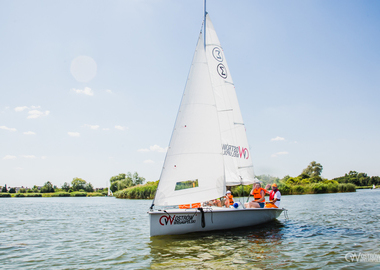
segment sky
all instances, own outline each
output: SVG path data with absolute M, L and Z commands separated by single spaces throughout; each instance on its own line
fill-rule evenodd
M 48 1 L 0 0 L 0 185 L 33 187 L 49 181 L 58 186 L 77 177 L 92 183 L 94 187 L 106 187 L 111 177 L 120 173 L 137 172 L 148 181 L 158 181 L 203 19 L 203 0 Z M 313 160 L 323 165 L 322 177 L 332 179 L 354 170 L 373 176 L 380 175 L 380 1 L 333 0 L 305 1 L 208 0 L 207 8 L 222 45 L 236 89 L 245 124 L 256 175 L 267 174 L 281 178 L 286 175 L 297 176 Z

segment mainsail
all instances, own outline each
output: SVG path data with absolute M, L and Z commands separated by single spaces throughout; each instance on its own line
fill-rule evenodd
M 200 34 L 182 100 L 162 171 L 154 202 L 157 205 L 174 205 L 206 201 L 223 195 L 225 191 L 225 185 L 223 159 L 221 148 L 221 139 L 218 121 L 218 116 L 205 53 L 202 34 Z M 194 183 L 194 187 L 183 189 L 176 189 L 177 185 L 188 181 Z
M 155 205 L 175 205 L 201 202 L 220 197 L 224 195 L 226 186 L 245 184 L 250 184 L 254 182 L 253 166 L 246 136 L 245 129 L 234 86 L 221 45 L 208 15 L 206 13 L 206 41 L 205 43 L 201 32 L 199 37 L 182 100 L 162 171 L 154 202 Z

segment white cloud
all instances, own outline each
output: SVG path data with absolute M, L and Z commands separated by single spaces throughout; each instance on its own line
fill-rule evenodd
M 18 106 L 20 107 L 15 107 L 14 111 L 15 110 L 17 112 L 21 112 L 27 109 L 30 109 L 26 106 Z
M 285 138 L 278 136 L 276 138 L 272 138 L 271 141 L 284 141 L 285 139 Z
M 288 152 L 284 151 L 280 152 L 278 152 L 274 154 L 271 155 L 271 157 L 276 157 L 280 155 L 285 155 L 290 154 Z
M 115 129 L 122 130 L 126 130 L 127 128 L 128 127 L 119 126 L 121 125 L 117 125 L 116 124 Z
M 155 152 L 153 151 L 158 152 L 162 152 L 162 153 L 167 151 L 168 148 L 166 147 L 167 148 L 163 148 L 157 145 L 152 145 L 154 146 L 150 146 L 148 150 L 147 148 L 141 149 L 136 150 L 139 152 L 148 152 L 150 151 Z
M 31 131 L 26 131 L 28 132 L 23 132 L 24 135 L 36 135 L 36 133 Z
M 150 150 L 153 151 L 162 152 L 166 152 L 168 148 L 166 147 L 167 148 L 163 148 L 157 145 L 153 145 L 155 146 L 150 146 Z
M 14 132 L 18 130 L 15 128 L 11 128 L 4 126 L 0 126 L 0 129 L 6 130 Z
M 155 162 L 152 160 L 145 160 L 144 163 L 148 164 L 152 164 Z
M 105 90 L 106 92 L 112 94 L 113 92 L 109 89 Z
M 18 158 L 15 156 L 11 155 L 7 155 L 3 157 L 3 160 L 12 160 Z
M 68 132 L 68 135 L 72 137 L 80 137 L 80 133 L 78 132 Z
M 46 156 L 41 156 L 41 160 L 42 158 L 43 160 L 47 158 Z
M 37 157 L 33 155 L 23 155 L 21 157 L 30 159 L 34 159 Z
M 91 88 L 87 87 L 86 86 L 83 90 L 79 89 L 74 89 L 73 87 L 72 91 L 76 92 L 78 94 L 84 94 L 89 96 L 93 96 L 94 94 L 94 93 Z
M 111 129 L 108 128 L 104 128 L 101 130 L 107 131 Z
M 100 126 L 98 125 L 92 125 L 86 124 L 83 126 L 88 127 L 91 129 L 95 130 L 99 129 Z
M 50 113 L 50 111 L 45 111 L 45 112 L 37 110 L 32 110 L 27 113 L 29 114 L 27 118 L 30 119 L 35 119 L 40 117 L 49 115 Z

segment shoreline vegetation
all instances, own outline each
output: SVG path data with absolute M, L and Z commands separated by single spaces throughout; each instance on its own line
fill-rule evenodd
M 27 197 L 95 197 L 106 196 L 108 195 L 103 193 L 97 192 L 70 192 L 72 193 L 66 192 L 44 193 L 10 193 L 6 192 L 8 193 L 0 193 L 0 198 L 3 197 L 22 197 L 20 198 Z
M 351 171 L 343 176 L 331 180 L 323 178 L 320 176 L 323 169 L 322 165 L 314 161 L 313 161 L 304 169 L 300 175 L 296 177 L 292 177 L 288 175 L 281 179 L 268 175 L 261 175 L 256 178 L 261 182 L 263 187 L 267 184 L 271 184 L 276 183 L 282 195 L 291 195 L 314 194 L 331 193 L 356 192 L 356 189 L 372 188 L 372 185 L 380 185 L 380 176 L 374 176 L 370 177 L 365 173 L 359 173 L 355 171 Z M 115 190 L 114 195 L 116 198 L 125 199 L 153 199 L 159 181 L 155 181 L 128 187 L 120 190 Z M 248 196 L 252 188 L 252 185 L 241 186 L 227 187 L 231 192 L 234 197 Z
M 98 188 L 94 189 L 91 183 L 85 181 L 85 180 L 76 177 L 72 180 L 71 185 L 66 182 L 59 188 L 48 181 L 42 186 L 38 186 L 34 185 L 33 188 L 21 187 L 13 187 L 7 188 L 7 184 L 0 188 L 0 198 L 19 197 L 21 198 L 26 197 L 89 197 L 108 196 L 108 188 Z
M 380 176 L 369 176 L 365 173 L 359 173 L 355 171 L 351 171 L 343 176 L 329 180 L 320 176 L 323 168 L 321 164 L 313 161 L 302 172 L 299 176 L 293 177 L 288 175 L 281 179 L 268 175 L 260 175 L 256 177 L 262 184 L 262 188 L 269 184 L 276 183 L 282 195 L 291 195 L 314 194 L 331 193 L 354 192 L 358 189 L 370 189 L 374 185 L 379 187 L 380 183 Z M 70 184 L 65 182 L 60 189 L 52 185 L 49 181 L 40 187 L 35 186 L 32 188 L 14 188 L 0 187 L 0 198 L 13 197 L 83 197 L 108 196 L 108 188 L 94 189 L 91 184 L 80 178 L 74 178 Z M 139 176 L 137 172 L 133 174 L 129 172 L 126 174 L 120 174 L 110 178 L 110 189 L 116 198 L 127 199 L 153 199 L 158 185 L 159 181 L 154 181 L 143 184 L 146 181 L 144 177 Z M 228 187 L 234 197 L 247 197 L 252 189 L 252 185 Z

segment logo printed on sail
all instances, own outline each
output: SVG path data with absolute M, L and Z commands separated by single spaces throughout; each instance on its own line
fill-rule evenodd
M 164 226 L 167 225 L 176 225 L 187 224 L 191 224 L 196 222 L 195 216 L 193 215 L 174 215 L 172 216 L 168 215 L 164 215 L 160 217 L 159 221 L 160 225 Z
M 223 155 L 228 155 L 228 156 L 240 158 L 247 159 L 249 158 L 249 152 L 247 148 L 244 148 L 239 146 L 235 146 L 227 144 L 223 144 L 222 147 Z
M 221 62 L 219 65 L 218 63 L 217 70 L 218 74 L 223 78 L 226 79 L 227 77 L 227 71 L 225 67 Z
M 223 61 L 223 57 L 221 49 L 219 47 L 215 47 L 212 52 L 213 57 L 218 61 L 221 62 Z

